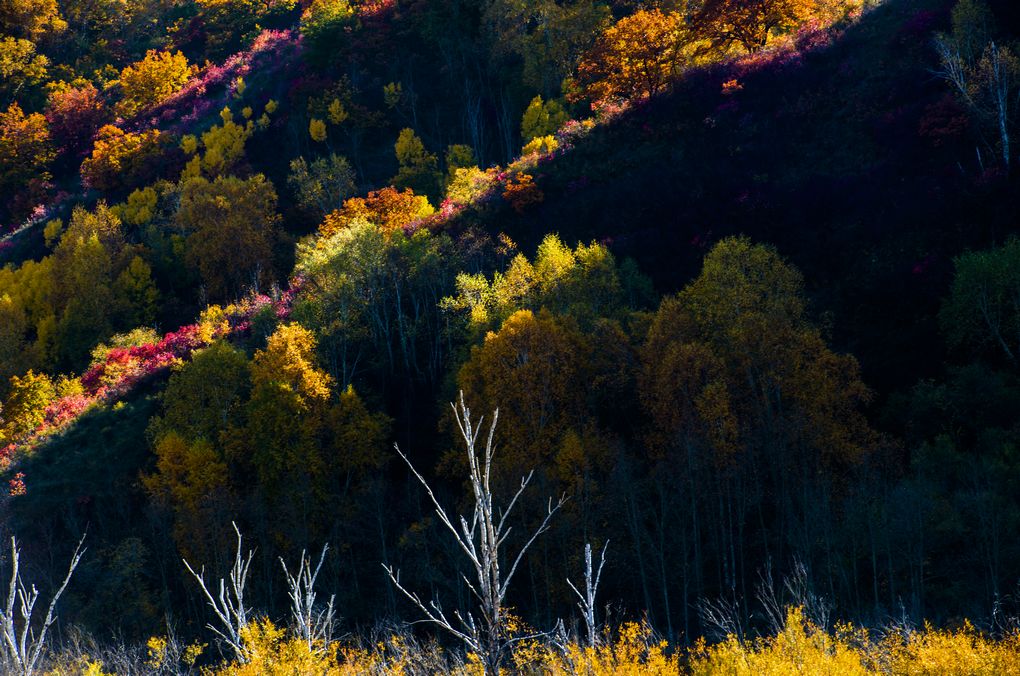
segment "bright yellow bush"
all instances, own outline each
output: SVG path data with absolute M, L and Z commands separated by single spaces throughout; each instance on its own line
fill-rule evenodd
M 679 658 L 677 654 L 668 655 L 668 642 L 654 638 L 653 633 L 646 623 L 625 623 L 619 630 L 615 641 L 594 647 L 571 643 L 562 651 L 536 642 L 523 644 L 514 651 L 514 660 L 516 669 L 528 669 L 551 676 L 566 676 L 574 674 L 583 674 L 590 676 L 672 676 L 680 673 Z
M 278 628 L 267 618 L 250 624 L 241 631 L 241 638 L 249 659 L 246 663 L 234 662 L 213 672 L 217 676 L 293 676 L 297 674 L 315 674 L 321 676 L 338 676 L 344 672 L 340 671 L 331 649 L 312 650 L 304 640 L 287 636 L 286 630 Z
M 841 627 L 831 634 L 817 627 L 805 618 L 801 608 L 790 608 L 788 612 L 784 629 L 778 635 L 744 643 L 732 636 L 720 644 L 708 646 L 701 640 L 691 652 L 690 673 L 695 676 L 753 676 L 797 674 L 828 674 L 844 676 L 861 676 L 872 673 L 866 666 L 867 655 L 856 646 L 867 645 L 867 632 L 849 627 Z
M 600 646 L 583 646 L 573 642 L 561 647 L 538 638 L 516 644 L 501 673 L 508 674 L 540 674 L 544 676 L 675 676 L 786 676 L 796 674 L 808 676 L 1005 676 L 1020 675 L 1020 634 L 995 640 L 979 632 L 969 623 L 959 630 L 937 630 L 930 626 L 908 634 L 894 633 L 876 640 L 863 628 L 840 624 L 828 632 L 809 621 L 801 608 L 789 608 L 783 630 L 774 636 L 745 641 L 732 637 L 711 646 L 701 639 L 689 650 L 671 651 L 666 641 L 657 639 L 646 623 L 626 623 Z M 204 672 L 210 676 L 289 675 L 293 674 L 403 676 L 413 672 L 481 676 L 483 662 L 474 654 L 454 660 L 433 645 L 422 647 L 398 635 L 372 645 L 332 645 L 313 648 L 264 619 L 249 626 L 242 635 L 251 660 L 247 664 L 233 663 Z
M 876 672 L 910 676 L 970 676 L 1015 675 L 1020 674 L 1020 634 L 1013 634 L 1000 640 L 993 640 L 977 631 L 968 621 L 957 631 L 937 630 L 927 624 L 923 631 L 914 632 L 905 637 L 899 634 L 888 635 L 882 642 L 878 658 L 874 662 Z

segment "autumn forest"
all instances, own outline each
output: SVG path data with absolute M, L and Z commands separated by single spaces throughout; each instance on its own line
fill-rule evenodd
M 0 672 L 25 676 L 338 674 L 1020 674 L 1020 5 L 1003 0 L 0 0 Z

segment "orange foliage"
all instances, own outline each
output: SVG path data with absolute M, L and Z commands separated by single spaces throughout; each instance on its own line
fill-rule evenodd
M 377 191 L 370 191 L 366 197 L 357 197 L 346 200 L 342 208 L 327 215 L 319 230 L 323 242 L 338 231 L 347 228 L 355 219 L 363 219 L 377 225 L 384 233 L 388 234 L 405 227 L 415 221 L 432 215 L 435 211 L 426 197 L 415 194 L 410 188 L 400 191 L 390 186 Z
M 653 95 L 662 90 L 679 71 L 686 61 L 685 49 L 692 40 L 683 17 L 677 13 L 669 13 L 655 10 L 642 10 L 622 19 L 603 33 L 578 64 L 577 75 L 582 84 L 584 95 L 593 100 L 616 98 L 630 99 Z
M 544 193 L 533 181 L 533 176 L 521 172 L 506 184 L 502 197 L 510 204 L 517 213 L 522 213 L 534 204 L 541 204 L 544 200 Z
M 812 17 L 817 8 L 818 0 L 706 0 L 697 19 L 700 32 L 721 44 L 738 44 L 750 54 L 765 47 L 771 35 L 776 32 L 790 30 Z

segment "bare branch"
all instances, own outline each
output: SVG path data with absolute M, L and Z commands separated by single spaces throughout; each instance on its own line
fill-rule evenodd
M 454 611 L 453 616 L 460 625 L 456 626 L 443 612 L 437 601 L 425 604 L 420 597 L 403 586 L 392 566 L 384 566 L 393 584 L 433 623 L 448 631 L 481 657 L 487 674 L 498 674 L 501 661 L 509 646 L 523 638 L 507 636 L 505 612 L 503 606 L 508 587 L 524 555 L 539 536 L 547 530 L 551 517 L 566 501 L 565 495 L 554 506 L 550 498 L 545 517 L 514 557 L 509 572 L 504 575 L 500 568 L 501 550 L 511 530 L 506 521 L 533 477 L 533 471 L 522 477 L 520 485 L 505 509 L 500 509 L 498 518 L 493 506 L 493 495 L 490 484 L 498 408 L 494 413 L 486 438 L 485 448 L 479 452 L 477 445 L 484 419 L 473 421 L 462 391 L 458 403 L 451 403 L 457 426 L 466 448 L 474 506 L 471 516 L 457 515 L 458 527 L 439 502 L 428 483 L 399 448 L 395 446 L 398 453 L 424 488 L 434 507 L 437 517 L 453 535 L 459 547 L 467 556 L 473 568 L 474 579 L 463 576 L 464 582 L 479 604 L 481 625 L 477 624 L 471 614 Z
M 40 593 L 34 584 L 26 587 L 20 572 L 20 550 L 15 537 L 11 537 L 11 575 L 5 607 L 0 613 L 0 630 L 4 639 L 0 643 L 0 660 L 6 673 L 15 673 L 27 676 L 33 675 L 46 648 L 47 632 L 56 619 L 55 612 L 57 603 L 67 587 L 73 574 L 86 550 L 83 547 L 85 535 L 83 535 L 72 555 L 66 575 L 52 596 L 37 636 L 32 628 L 32 618 Z M 20 623 L 16 618 L 15 605 Z
M 248 573 L 255 551 L 250 549 L 245 559 L 242 555 L 242 536 L 235 523 L 232 523 L 237 537 L 237 546 L 234 563 L 229 574 L 229 588 L 226 579 L 220 578 L 218 586 L 218 594 L 215 598 L 209 590 L 204 576 L 205 572 L 204 566 L 197 574 L 186 559 L 182 559 L 185 566 L 198 583 L 222 628 L 210 623 L 205 625 L 231 647 L 239 661 L 247 663 L 248 655 L 241 637 L 241 632 L 249 623 L 250 608 L 245 605 L 244 594 Z

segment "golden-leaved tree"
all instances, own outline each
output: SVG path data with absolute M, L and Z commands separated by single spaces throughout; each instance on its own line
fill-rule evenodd
M 195 73 L 195 69 L 190 66 L 187 59 L 181 51 L 176 52 L 149 50 L 143 59 L 124 68 L 120 74 L 120 83 L 122 90 L 122 98 L 117 107 L 118 113 L 125 117 L 129 117 L 145 109 L 160 103 L 179 91 Z
M 620 20 L 602 33 L 591 48 L 582 57 L 577 68 L 577 77 L 581 84 L 583 95 L 592 100 L 601 100 L 613 98 L 634 99 L 654 95 L 667 88 L 671 80 L 695 60 L 698 42 L 681 13 L 642 9 Z
M 696 18 L 698 31 L 718 44 L 725 45 L 736 44 L 749 53 L 763 49 L 774 34 L 791 30 L 811 18 L 818 8 L 818 0 L 705 0 Z

